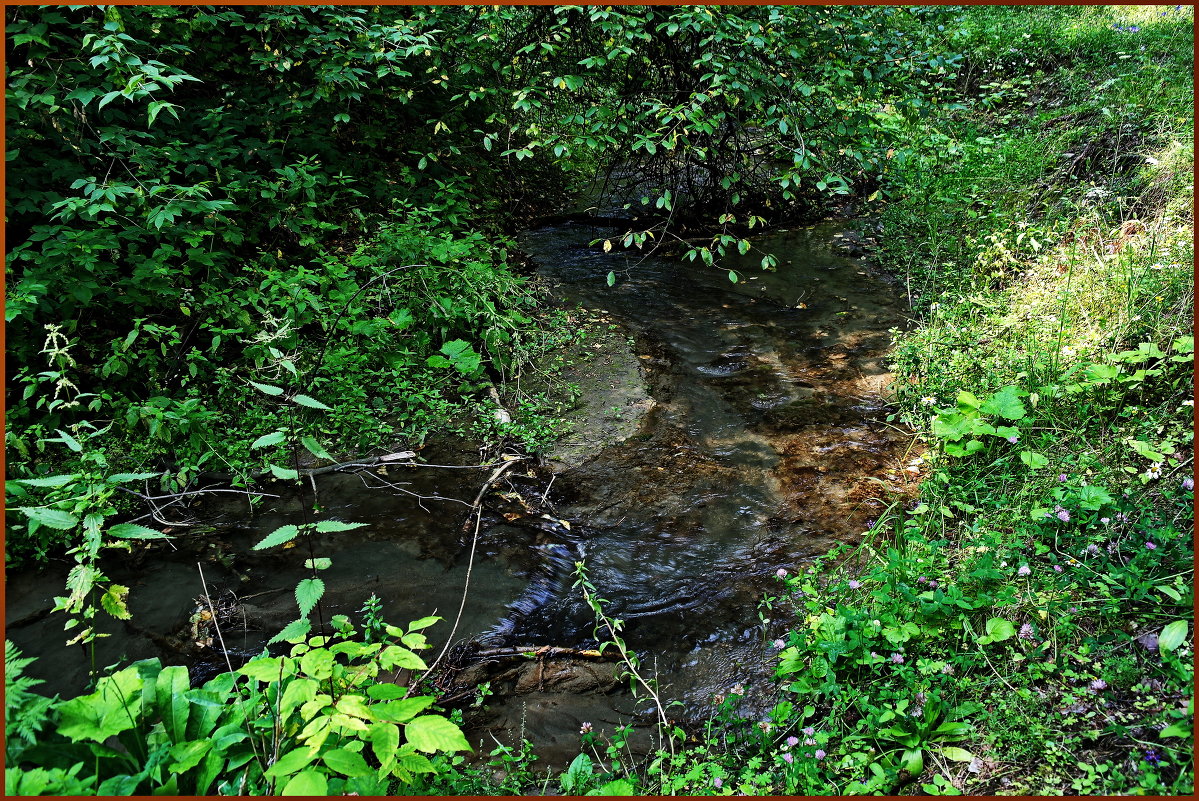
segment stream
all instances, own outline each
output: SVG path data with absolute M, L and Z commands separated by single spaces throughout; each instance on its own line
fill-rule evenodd
M 549 646 L 583 650 L 596 647 L 594 618 L 572 581 L 575 563 L 582 560 L 610 615 L 625 621 L 624 638 L 673 705 L 671 717 L 692 724 L 711 716 L 713 697 L 742 684 L 745 715 L 764 715 L 769 707 L 775 639 L 788 621 L 762 622 L 758 603 L 776 587 L 776 570 L 795 570 L 836 542 L 856 542 L 890 501 L 914 490 L 909 435 L 883 422 L 890 330 L 906 324 L 904 287 L 852 253 L 865 232 L 862 221 L 830 221 L 762 235 L 754 244 L 779 258 L 776 272 L 758 270 L 761 254 L 726 257 L 720 269 L 589 245 L 624 232 L 575 221 L 528 231 L 518 241 L 559 300 L 603 313 L 629 333 L 653 402 L 611 413 L 638 415 L 636 434 L 592 451 L 587 461 L 555 468 L 532 465 L 510 470 L 487 497 L 464 614 L 454 636 L 445 688 L 468 688 L 486 680 L 494 694 L 468 709 L 468 732 L 479 753 L 527 737 L 548 765 L 564 766 L 576 752 L 584 721 L 603 734 L 628 721 L 640 724 L 645 748 L 652 719 L 644 701 L 632 696 L 614 664 L 601 660 L 471 660 L 480 651 Z M 313 497 L 292 492 L 250 511 L 245 499 L 227 495 L 201 504 L 202 525 L 174 541 L 105 565 L 112 580 L 131 587 L 132 622 L 103 620 L 95 667 L 154 656 L 191 666 L 199 679 L 225 668 L 204 626 L 189 629 L 189 620 L 204 603 L 199 562 L 231 657 L 248 658 L 295 615 L 292 588 L 303 577 L 307 546 L 253 553 L 251 545 L 279 525 L 295 521 Z M 472 501 L 491 469 L 416 469 L 393 464 L 382 469 L 323 475 L 315 483 L 324 515 L 369 525 L 354 531 L 318 536 L 312 553 L 333 558 L 322 613 L 355 615 L 370 594 L 380 597 L 387 620 L 400 624 L 436 611 L 447 620 L 427 631 L 438 650 L 451 630 L 470 562 L 471 530 L 462 530 Z M 45 613 L 62 590 L 66 567 L 7 577 L 7 636 L 37 661 L 27 672 L 48 681 L 40 690 L 73 695 L 84 689 L 91 661 L 79 646 L 65 650 L 61 620 Z M 443 443 L 421 451 L 422 461 L 470 466 L 479 456 L 468 444 Z

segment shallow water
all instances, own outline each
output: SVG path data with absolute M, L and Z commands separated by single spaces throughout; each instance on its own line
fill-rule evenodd
M 580 559 L 612 615 L 626 621 L 625 638 L 660 682 L 663 697 L 683 702 L 671 715 L 694 721 L 709 715 L 712 697 L 739 682 L 747 687 L 746 711 L 757 713 L 771 683 L 769 643 L 783 624 L 762 625 L 756 608 L 780 567 L 792 570 L 836 541 L 854 541 L 884 506 L 879 481 L 902 493 L 907 435 L 879 422 L 889 330 L 904 323 L 903 289 L 862 262 L 833 251 L 847 223 L 832 222 L 763 236 L 759 245 L 780 259 L 776 273 L 756 269 L 761 253 L 725 260 L 724 269 L 591 247 L 591 241 L 624 233 L 572 222 L 526 233 L 520 241 L 558 297 L 609 313 L 635 336 L 656 404 L 631 439 L 602 450 L 590 462 L 557 475 L 547 494 L 548 470 L 513 470 L 499 487 L 508 497 L 489 496 L 464 617 L 453 639 L 472 639 L 486 646 L 594 646 L 594 622 L 570 576 Z M 133 628 L 110 620 L 97 650 L 97 666 L 149 656 L 194 664 L 201 675 L 222 668 L 223 656 L 186 642 L 187 623 L 203 590 L 195 563 L 202 562 L 209 589 L 238 611 L 221 632 L 234 655 L 251 655 L 294 614 L 291 591 L 304 572 L 307 547 L 258 554 L 249 547 L 276 526 L 298 520 L 304 497 L 269 501 L 251 516 L 244 500 L 206 502 L 195 510 L 207 533 L 179 538 L 178 551 L 162 546 L 133 562 L 118 561 L 109 566 L 112 579 L 132 586 Z M 325 536 L 312 552 L 332 559 L 323 614 L 354 614 L 372 593 L 381 597 L 388 620 L 401 623 L 436 611 L 448 620 L 428 632 L 435 642 L 448 636 L 466 576 L 471 536 L 462 527 L 471 500 L 490 471 L 392 468 L 384 476 L 335 474 L 318 478 L 319 499 L 327 516 L 369 524 L 365 529 Z M 494 683 L 503 692 L 471 715 L 472 737 L 490 751 L 491 735 L 509 743 L 523 732 L 553 765 L 573 756 L 583 720 L 602 731 L 628 719 L 636 703 L 609 682 L 579 682 L 573 674 L 529 684 L 527 672 Z M 29 671 L 48 680 L 47 691 L 74 694 L 85 686 L 89 663 L 80 648 L 64 649 L 61 622 L 36 616 L 61 592 L 64 570 L 13 577 L 8 586 L 9 637 L 40 662 Z M 478 454 L 450 449 L 421 453 L 431 462 L 466 465 Z M 741 281 L 729 283 L 726 269 L 739 270 Z M 613 288 L 604 279 L 611 269 L 620 277 Z

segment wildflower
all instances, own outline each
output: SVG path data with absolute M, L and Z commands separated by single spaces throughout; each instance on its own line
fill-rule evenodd
M 794 759 L 793 755 L 789 752 L 783 754 L 782 757 L 785 762 L 789 764 L 793 763 Z
M 814 739 L 809 737 L 804 739 L 804 745 L 809 746 L 816 745 L 817 741 Z
M 1160 478 L 1162 465 L 1161 463 L 1153 463 L 1147 471 L 1146 474 L 1149 478 L 1154 479 Z
M 851 589 L 856 589 L 860 587 L 861 583 L 856 580 L 850 580 L 848 583 L 848 587 Z
M 1057 514 L 1058 519 L 1064 522 L 1069 522 L 1071 518 L 1069 512 L 1063 508 L 1062 510 L 1058 511 Z
M 723 780 L 720 776 L 713 779 L 713 785 L 716 789 L 720 789 L 723 785 Z
M 743 695 L 745 691 L 743 686 L 741 683 L 737 683 L 730 689 L 729 694 L 732 695 Z
M 1075 614 L 1079 611 L 1077 607 L 1075 606 L 1071 606 L 1068 610 L 1070 614 Z
M 1054 571 L 1059 573 L 1063 572 L 1063 569 L 1061 565 L 1054 565 L 1053 567 Z
M 772 644 L 773 647 L 780 650 L 784 648 L 786 644 L 785 644 L 784 640 L 780 639 L 776 639 Z
M 922 575 L 918 577 L 917 582 L 919 584 L 924 584 L 928 582 L 928 578 Z
M 593 731 L 593 727 L 592 723 L 588 722 L 583 722 L 580 728 L 580 734 L 583 735 L 591 733 Z
M 1116 516 L 1117 521 L 1124 523 L 1129 523 L 1130 519 L 1125 513 L 1119 512 Z
M 789 736 L 786 741 L 787 747 L 796 747 L 799 743 L 799 738 L 793 736 Z
M 1156 766 L 1161 763 L 1161 757 L 1156 749 L 1151 748 L 1146 750 L 1144 756 L 1144 760 L 1151 765 Z
M 1187 477 L 1182 480 L 1182 485 L 1183 489 L 1189 491 L 1193 491 L 1194 487 L 1194 479 L 1191 477 Z
M 952 675 L 956 672 L 951 664 L 946 663 L 941 669 L 941 673 L 945 675 Z
M 934 580 L 930 580 L 929 583 L 929 587 L 934 589 L 938 587 L 938 582 Z
M 1030 575 L 1031 569 L 1026 565 L 1021 565 L 1017 571 L 1017 575 L 1024 576 Z
M 714 695 L 713 700 L 714 705 L 720 705 L 726 700 L 724 694 L 719 693 Z
M 937 400 L 934 396 L 925 396 L 921 398 L 920 403 L 924 405 L 929 406 L 936 404 Z
M 904 662 L 904 658 L 902 654 L 896 652 L 891 654 L 890 659 L 892 663 L 897 664 L 901 664 Z
M 1062 473 L 1064 474 L 1059 474 L 1058 479 L 1059 483 L 1065 483 L 1068 479 L 1068 478 L 1067 474 Z
M 772 728 L 772 724 L 768 721 L 761 721 L 756 725 L 764 732 L 768 732 Z
M 1013 444 L 1017 443 L 1019 438 L 1018 435 L 1012 435 L 1006 438 L 1008 442 Z
M 1110 524 L 1111 520 L 1109 517 L 1102 517 L 1099 521 L 1100 523 L 1105 525 Z
M 802 728 L 801 733 L 809 737 L 814 736 L 815 732 L 814 727 L 808 727 Z
M 784 578 L 788 575 L 788 571 L 783 568 L 779 568 L 776 572 L 776 576 L 780 578 Z
M 1027 640 L 1033 639 L 1033 629 L 1030 623 L 1024 623 L 1021 627 L 1018 634 L 1019 638 Z
M 1151 542 L 1146 542 L 1144 547 L 1148 550 L 1155 550 L 1157 546 L 1156 545 L 1155 543 Z
M 1093 679 L 1089 684 L 1090 688 L 1095 691 L 1100 691 L 1106 689 L 1108 685 L 1103 679 Z
M 1128 32 L 1135 33 L 1139 32 L 1140 29 L 1139 26 L 1131 26 L 1126 29 Z
M 827 756 L 827 753 L 821 749 L 817 749 L 814 754 L 814 758 L 817 760 L 821 760 Z

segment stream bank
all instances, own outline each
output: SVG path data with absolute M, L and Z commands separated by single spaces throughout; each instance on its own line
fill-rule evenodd
M 795 571 L 836 542 L 855 542 L 884 508 L 914 490 L 909 436 L 883 422 L 890 330 L 905 325 L 904 289 L 840 243 L 864 238 L 860 225 L 837 220 L 763 235 L 760 245 L 780 259 L 773 274 L 753 269 L 760 255 L 731 259 L 744 280 L 678 260 L 604 251 L 590 245 L 613 230 L 573 220 L 528 232 L 519 241 L 556 297 L 607 333 L 584 343 L 595 358 L 569 357 L 563 379 L 580 387 L 574 430 L 540 460 L 525 462 L 485 496 L 476 553 L 463 523 L 490 467 L 474 468 L 480 453 L 470 443 L 434 443 L 420 453 L 421 461 L 466 469 L 436 469 L 396 464 L 320 476 L 314 483 L 324 515 L 366 524 L 365 528 L 316 538 L 312 553 L 330 557 L 323 614 L 355 614 L 376 594 L 388 618 L 400 623 L 435 612 L 448 619 L 428 631 L 436 649 L 449 635 L 469 569 L 471 588 L 440 689 L 468 705 L 467 724 L 478 752 L 528 738 L 548 765 L 562 766 L 576 753 L 582 724 L 608 735 L 623 722 L 647 723 L 647 706 L 629 695 L 610 660 L 569 654 L 596 650 L 594 619 L 573 585 L 575 564 L 583 561 L 611 616 L 626 621 L 624 637 L 656 678 L 676 720 L 694 723 L 711 716 L 713 699 L 741 685 L 744 715 L 764 715 L 773 689 L 771 641 L 777 630 L 757 609 L 779 570 Z M 313 498 L 286 492 L 249 516 L 244 500 L 206 502 L 204 538 L 180 538 L 179 552 L 158 545 L 137 563 L 114 565 L 111 577 L 132 587 L 132 623 L 111 623 L 97 650 L 97 666 L 149 656 L 189 661 L 204 673 L 223 669 L 206 628 L 194 626 L 201 588 L 195 562 L 201 560 L 218 615 L 227 608 L 225 640 L 231 652 L 249 656 L 294 616 L 293 587 L 305 574 L 306 548 L 254 552 L 250 546 L 276 527 L 295 520 Z M 9 634 L 42 671 L 55 674 L 49 690 L 73 693 L 86 682 L 87 661 L 63 653 L 57 623 L 34 619 L 61 587 L 61 576 L 42 581 L 17 576 L 9 586 L 9 620 L 34 620 Z M 474 688 L 486 681 L 494 695 L 473 706 Z M 532 659 L 487 655 L 530 651 Z M 638 744 L 649 748 L 648 730 L 641 727 Z M 563 648 L 566 659 L 538 649 Z

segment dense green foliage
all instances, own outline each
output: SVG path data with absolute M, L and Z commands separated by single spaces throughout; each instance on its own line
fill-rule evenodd
M 609 741 L 584 732 L 579 757 L 562 776 L 537 776 L 528 749 L 497 748 L 485 769 L 463 764 L 461 733 L 419 688 L 377 681 L 383 670 L 422 669 L 423 619 L 403 630 L 369 619 L 361 634 L 343 617 L 308 637 L 323 591 L 320 557 L 295 593 L 301 618 L 278 637 L 292 648 L 191 688 L 185 669 L 143 661 L 100 679 L 94 692 L 69 701 L 39 697 L 16 648 L 5 647 L 8 793 L 340 793 L 854 793 L 1187 794 L 1193 790 L 1192 713 L 1193 16 L 1189 8 L 575 8 L 10 7 L 7 11 L 8 91 L 9 558 L 39 559 L 66 549 L 76 563 L 59 608 L 85 644 L 97 609 L 126 618 L 128 588 L 109 583 L 97 567 L 101 550 L 163 536 L 134 518 L 131 488 L 186 492 L 204 472 L 295 481 L 303 464 L 468 427 L 537 447 L 550 427 L 536 414 L 510 425 L 491 421 L 489 391 L 574 335 L 513 269 L 503 232 L 599 175 L 647 221 L 625 247 L 685 236 L 693 258 L 716 266 L 726 248 L 750 249 L 749 228 L 845 194 L 878 211 L 885 230 L 876 258 L 907 283 L 920 324 L 897 335 L 894 419 L 914 428 L 925 450 L 908 468 L 924 478 L 918 500 L 898 498 L 855 549 L 838 549 L 791 576 L 763 604 L 786 628 L 769 655 L 781 684 L 768 721 L 741 720 L 736 687 L 715 702 L 712 723 L 686 742 L 673 730 L 649 761 L 629 757 L 626 729 Z M 641 690 L 663 705 L 599 601 L 586 597 Z M 315 520 L 278 529 L 257 545 L 277 548 L 332 524 Z

